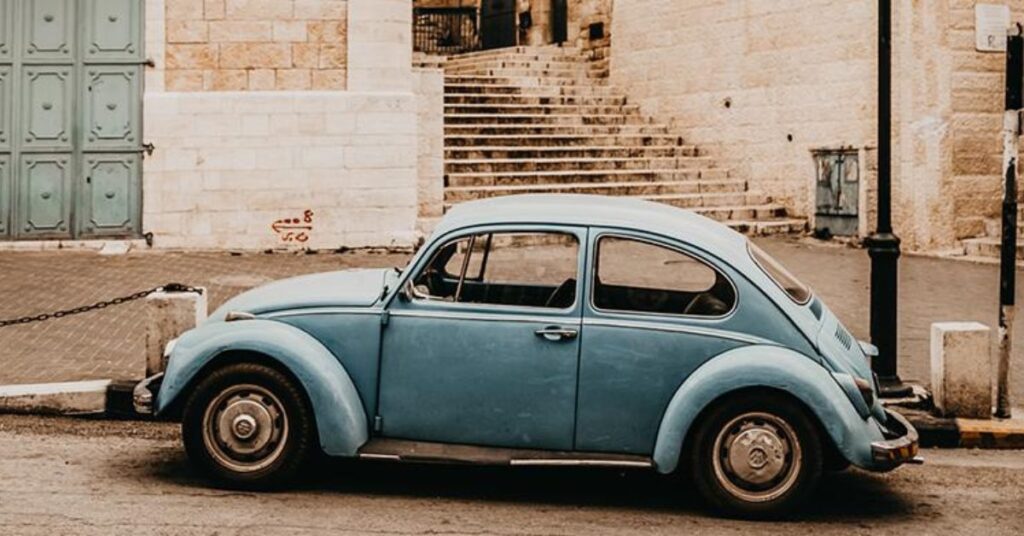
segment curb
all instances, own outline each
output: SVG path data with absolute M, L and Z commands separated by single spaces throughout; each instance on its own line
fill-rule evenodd
M 1017 418 L 1002 420 L 992 419 L 988 420 L 978 419 L 950 418 L 936 417 L 926 410 L 890 406 L 890 409 L 897 411 L 909 420 L 919 433 L 920 447 L 1001 449 L 1024 449 L 1024 421 L 1021 417 L 1024 412 L 1019 409 L 1015 411 Z
M 94 380 L 89 381 L 37 384 L 28 384 L 0 386 L 0 413 L 63 415 L 94 415 L 107 413 L 108 390 L 113 382 L 109 380 Z

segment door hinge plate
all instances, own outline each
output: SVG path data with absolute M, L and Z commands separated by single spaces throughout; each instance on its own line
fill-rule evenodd
M 389 323 L 390 317 L 390 312 L 386 310 L 382 312 L 381 317 L 381 325 L 386 327 Z
M 373 430 L 376 434 L 382 432 L 383 426 L 383 421 L 382 417 L 378 415 L 374 417 Z

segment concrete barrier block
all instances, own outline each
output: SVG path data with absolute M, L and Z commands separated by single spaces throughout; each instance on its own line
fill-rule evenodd
M 71 415 L 102 414 L 106 409 L 107 393 L 111 380 L 96 380 L 92 381 L 40 384 L 32 384 L 0 386 L 0 413 Z
M 931 382 L 936 410 L 940 415 L 981 419 L 991 419 L 992 409 L 991 332 L 989 327 L 976 322 L 945 322 L 931 324 Z
M 157 292 L 147 297 L 146 360 L 146 375 L 149 376 L 164 371 L 166 365 L 163 353 L 167 344 L 185 332 L 199 325 L 208 315 L 207 291 L 199 288 L 200 292 L 179 292 L 175 293 Z

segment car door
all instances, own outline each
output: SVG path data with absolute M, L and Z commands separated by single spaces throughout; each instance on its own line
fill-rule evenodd
M 750 343 L 752 339 L 731 331 L 731 322 L 738 303 L 738 293 L 728 270 L 685 244 L 632 231 L 591 229 L 590 273 L 580 361 L 576 448 L 581 451 L 651 454 L 665 408 L 680 385 L 695 369 L 712 357 L 733 348 Z
M 484 228 L 439 240 L 410 273 L 404 290 L 389 306 L 389 319 L 383 334 L 379 401 L 380 435 L 390 438 L 503 447 L 571 450 L 573 445 L 582 302 L 580 276 L 585 259 L 586 229 L 574 227 L 535 227 L 527 229 Z

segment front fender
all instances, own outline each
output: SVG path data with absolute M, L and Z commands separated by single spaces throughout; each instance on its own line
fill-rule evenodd
M 353 456 L 368 439 L 367 419 L 357 391 L 349 375 L 337 358 L 318 341 L 303 331 L 284 323 L 268 320 L 254 319 L 234 322 L 211 322 L 187 333 L 179 339 L 169 360 L 165 376 L 156 399 L 155 414 L 159 415 L 188 394 L 186 391 L 201 370 L 218 357 L 228 352 L 249 352 L 261 354 L 276 361 L 290 371 L 298 380 L 307 393 L 314 412 L 321 446 L 328 455 Z
M 861 417 L 848 398 L 825 368 L 807 357 L 790 349 L 776 346 L 755 345 L 732 349 L 710 360 L 691 374 L 675 393 L 663 416 L 657 437 L 653 458 L 659 472 L 668 473 L 676 469 L 683 444 L 691 426 L 702 411 L 721 396 L 745 388 L 771 388 L 786 392 L 800 400 L 812 411 L 844 457 L 853 464 L 862 467 L 872 467 L 871 442 L 884 439 L 875 419 Z

